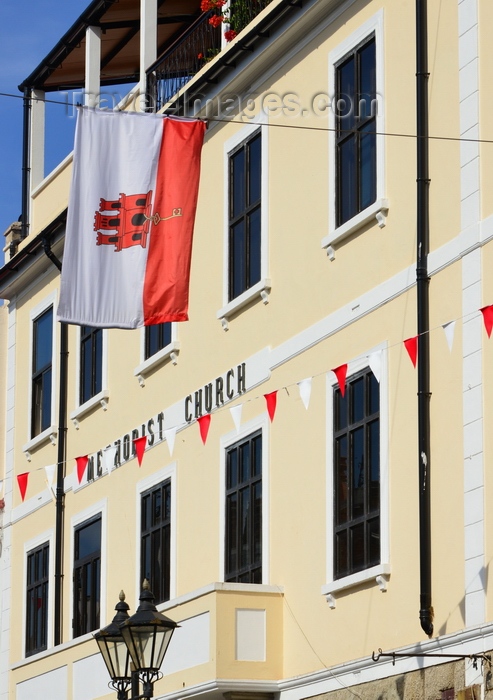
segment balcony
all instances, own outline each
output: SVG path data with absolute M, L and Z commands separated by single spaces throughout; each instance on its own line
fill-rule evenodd
M 163 54 L 147 71 L 147 90 L 157 111 L 161 109 L 210 61 L 221 52 L 225 45 L 224 33 L 230 29 L 238 35 L 273 0 L 230 0 L 229 9 L 223 6 L 225 21 L 217 26 L 209 22 L 212 18 L 220 16 L 220 10 L 211 10 L 202 14 Z
M 179 623 L 166 654 L 162 668 L 164 676 L 155 686 L 155 697 L 166 695 L 184 700 L 200 693 L 205 700 L 224 700 L 224 693 L 238 691 L 256 693 L 258 698 L 266 700 L 276 691 L 283 674 L 283 591 L 277 586 L 246 584 L 213 583 L 203 588 L 158 606 L 159 610 Z M 114 700 L 116 694 L 108 689 L 109 676 L 91 633 L 12 664 L 10 695 L 18 700 L 31 700 L 35 697 L 52 697 L 54 687 L 65 700 Z M 114 615 L 111 605 L 103 625 L 108 623 Z

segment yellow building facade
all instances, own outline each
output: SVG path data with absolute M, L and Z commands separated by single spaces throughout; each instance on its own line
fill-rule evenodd
M 121 588 L 133 613 L 137 607 L 142 580 L 149 578 L 159 610 L 178 623 L 153 696 L 173 700 L 196 697 L 298 700 L 309 698 L 488 698 L 491 681 L 489 653 L 493 646 L 493 602 L 488 575 L 492 546 L 489 416 L 493 411 L 493 392 L 488 389 L 493 349 L 487 332 L 493 284 L 486 270 L 493 253 L 493 161 L 489 79 L 493 64 L 487 33 L 493 18 L 488 0 L 413 1 L 381 0 L 234 1 L 201 13 L 200 2 L 95 1 L 23 84 L 27 117 L 23 222 L 6 233 L 6 262 L 0 272 L 0 294 L 6 300 L 6 360 L 1 575 L 0 700 L 49 696 L 55 700 L 91 700 L 116 697 L 92 634 L 111 622 Z M 191 268 L 189 322 L 133 331 L 63 327 L 56 321 L 72 155 L 47 174 L 44 167 L 45 99 L 83 101 L 87 107 L 117 107 L 148 110 L 207 119 Z M 418 42 L 427 48 L 421 103 L 416 86 Z M 146 451 L 139 467 L 133 440 L 146 435 Z M 75 458 L 90 458 L 79 481 Z M 428 19 L 416 33 L 416 7 Z M 211 415 L 206 439 L 199 418 Z M 417 342 L 416 368 L 410 357 Z

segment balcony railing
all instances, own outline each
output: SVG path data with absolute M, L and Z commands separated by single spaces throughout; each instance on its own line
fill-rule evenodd
M 174 97 L 192 78 L 205 64 L 211 60 L 220 52 L 223 45 L 223 34 L 225 30 L 232 29 L 238 34 L 273 0 L 231 0 L 229 9 L 225 15 L 225 23 L 215 27 L 209 23 L 209 19 L 219 12 L 213 10 L 202 14 L 165 52 L 148 71 L 147 76 L 148 93 L 156 106 L 156 112 Z M 225 5 L 222 10 L 227 10 Z

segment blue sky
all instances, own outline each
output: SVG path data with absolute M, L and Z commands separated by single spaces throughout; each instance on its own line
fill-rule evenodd
M 22 96 L 17 87 L 36 67 L 89 4 L 91 0 L 0 0 L 0 92 Z M 0 235 L 12 222 L 17 220 L 21 212 L 22 125 L 22 99 L 0 96 Z M 47 105 L 47 142 L 53 161 L 47 163 L 48 170 L 72 150 L 74 118 L 66 114 L 66 108 L 58 105 Z M 49 93 L 46 98 L 57 99 L 56 93 Z

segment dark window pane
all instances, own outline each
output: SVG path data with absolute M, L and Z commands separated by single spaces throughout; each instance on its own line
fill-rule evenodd
M 249 256 L 248 256 L 250 264 L 249 271 L 249 286 L 252 286 L 261 280 L 261 212 L 260 207 L 252 212 L 248 217 L 249 237 Z
M 34 369 L 35 372 L 40 370 L 52 363 L 53 315 L 53 311 L 51 307 L 43 314 L 35 320 L 35 338 Z
M 351 550 L 352 570 L 356 571 L 360 570 L 364 567 L 365 557 L 364 526 L 363 522 L 361 524 L 351 528 Z
M 170 548 L 171 514 L 171 480 L 166 480 L 142 494 L 141 498 L 142 522 L 141 541 L 141 580 L 148 579 L 156 603 L 163 602 L 170 599 Z
M 361 49 L 360 54 L 360 69 L 359 118 L 364 119 L 372 116 L 376 116 L 376 103 L 374 102 L 376 95 L 376 68 L 375 41 L 373 40 Z
M 361 421 L 364 415 L 365 410 L 364 401 L 364 377 L 361 377 L 350 384 L 349 388 L 351 395 L 351 422 L 354 423 Z
M 94 365 L 95 363 L 94 378 L 95 383 L 94 390 L 94 394 L 99 393 L 102 389 L 102 360 L 103 352 L 102 341 L 103 335 L 101 329 L 98 330 L 95 336 L 95 354 Z
M 261 474 L 262 464 L 262 443 L 261 436 L 258 436 L 252 440 L 253 458 L 253 462 L 252 473 L 254 476 L 258 476 Z
M 51 368 L 44 370 L 41 380 L 41 394 L 40 398 L 41 410 L 40 432 L 47 429 L 51 423 L 51 409 L 52 387 L 52 373 Z
M 349 130 L 354 127 L 355 117 L 355 100 L 356 96 L 355 87 L 355 60 L 353 58 L 341 66 L 338 71 L 339 75 L 337 100 L 336 107 L 339 120 L 339 128 L 345 130 Z
M 368 525 L 368 534 L 369 540 L 368 545 L 369 559 L 368 566 L 374 566 L 380 563 L 380 521 L 378 517 L 370 521 Z
M 102 390 L 102 329 L 97 329 L 87 326 L 81 326 L 81 350 L 80 379 L 80 404 L 84 403 L 90 399 Z
M 368 446 L 370 485 L 370 502 L 369 507 L 371 512 L 379 509 L 380 505 L 380 465 L 379 461 L 380 447 L 380 440 L 379 421 L 374 421 L 369 425 L 368 432 L 369 445 Z
M 253 513 L 253 560 L 255 564 L 260 565 L 261 563 L 262 537 L 262 485 L 260 481 L 253 486 L 253 498 L 254 502 Z
M 357 211 L 356 166 L 357 152 L 356 154 L 357 136 L 354 135 L 340 145 L 339 152 L 340 165 L 339 170 L 340 194 L 340 210 L 341 214 L 340 223 L 343 223 L 353 216 Z
M 238 569 L 237 560 L 238 530 L 238 509 L 237 505 L 238 497 L 237 492 L 228 496 L 226 504 L 226 519 L 227 525 L 226 538 L 226 568 L 227 572 L 234 571 Z
M 369 410 L 371 414 L 378 412 L 380 403 L 379 400 L 379 384 L 373 373 L 369 373 L 369 380 L 368 384 L 369 388 Z
M 145 327 L 145 359 L 147 359 L 161 350 L 171 343 L 172 335 L 172 325 L 169 321 L 161 324 L 157 324 Z
M 339 577 L 348 574 L 347 553 L 348 555 L 347 544 L 348 530 L 344 530 L 336 534 L 335 551 L 335 568 L 338 573 Z
M 379 386 L 369 369 L 346 380 L 346 402 L 343 412 L 340 389 L 334 388 L 334 523 L 334 577 L 339 578 L 368 567 L 380 560 L 379 537 L 380 515 L 380 430 L 378 409 L 379 405 Z M 344 423 L 341 415 L 349 415 L 349 420 Z
M 156 353 L 159 349 L 159 325 L 146 326 L 145 332 L 147 336 L 147 343 L 146 359 Z
M 142 523 L 142 530 L 149 530 L 151 523 L 151 513 L 150 504 L 151 496 L 152 495 L 148 494 L 142 497 L 141 505 Z
M 96 552 L 100 552 L 101 538 L 101 520 L 99 519 L 86 526 L 79 528 L 76 533 L 76 556 L 79 560 L 89 555 Z
M 151 579 L 151 570 L 150 566 L 151 558 L 151 542 L 150 535 L 142 536 L 141 543 L 141 556 L 142 560 L 141 569 L 141 578 L 149 580 Z
M 261 476 L 262 470 L 261 433 L 257 433 L 228 448 L 226 456 L 227 471 L 226 478 L 226 530 L 225 553 L 225 581 L 254 583 L 262 580 L 261 566 L 262 560 L 262 485 Z
M 240 482 L 244 483 L 248 481 L 250 477 L 250 444 L 251 443 L 247 442 L 239 447 L 240 473 L 239 478 Z
M 53 311 L 51 307 L 33 322 L 33 361 L 32 384 L 32 397 L 31 436 L 34 437 L 51 425 L 51 418 L 52 376 L 51 372 L 52 360 Z
M 259 135 L 249 143 L 249 167 L 248 172 L 249 194 L 249 199 L 248 204 L 251 205 L 260 200 L 261 194 L 261 139 Z
M 169 524 L 163 528 L 162 535 L 162 563 L 163 573 L 169 570 L 170 565 L 169 564 L 171 556 L 170 545 L 171 528 Z M 169 600 L 170 596 L 170 576 L 165 574 L 166 575 L 162 575 L 162 600 Z
M 362 129 L 360 136 L 360 210 L 365 208 L 375 201 L 376 195 L 376 145 L 375 124 L 376 123 L 372 122 Z
M 28 553 L 27 558 L 26 618 L 26 655 L 37 653 L 47 648 L 48 591 L 49 563 L 49 544 L 45 544 Z
M 246 265 L 245 222 L 242 220 L 232 228 L 230 234 L 230 260 L 231 288 L 232 298 L 234 298 L 243 292 L 246 288 Z
M 357 47 L 336 69 L 336 114 L 337 118 L 336 153 L 336 189 L 337 193 L 336 204 L 337 210 L 336 215 L 337 225 L 341 225 L 366 208 L 376 200 L 376 83 L 376 57 L 375 40 L 373 36 L 369 41 Z
M 233 488 L 237 485 L 238 481 L 238 450 L 233 450 L 228 452 L 227 457 L 228 470 L 227 477 L 227 489 Z
M 155 595 L 155 599 L 160 600 L 162 595 L 161 593 L 162 585 L 161 558 L 161 532 L 159 529 L 153 531 L 151 535 L 151 547 L 152 555 L 151 553 L 153 569 L 151 576 L 152 584 L 151 589 Z
M 101 519 L 99 518 L 82 525 L 75 531 L 74 586 L 74 607 L 73 620 L 74 636 L 76 637 L 96 629 L 100 626 L 100 565 L 101 549 Z
M 81 384 L 81 403 L 83 403 L 91 397 L 91 374 L 92 360 L 90 342 L 86 341 L 82 346 L 81 371 L 82 369 Z
M 164 516 L 163 516 L 166 521 L 170 521 L 169 520 L 171 516 L 171 489 L 167 487 L 164 491 Z
M 234 218 L 244 210 L 246 197 L 245 178 L 245 164 L 246 156 L 245 151 L 243 148 L 231 157 L 231 218 Z
M 352 505 L 352 519 L 357 518 L 363 514 L 365 509 L 365 475 L 364 452 L 364 428 L 362 427 L 351 433 L 351 451 L 352 491 L 351 495 Z
M 239 502 L 240 508 L 241 539 L 240 558 L 240 568 L 244 568 L 248 565 L 250 556 L 250 519 L 251 515 L 250 506 L 250 489 L 243 489 L 240 493 L 240 498 Z
M 257 133 L 243 144 L 229 158 L 229 187 L 230 193 L 229 222 L 229 300 L 234 299 L 256 283 L 261 279 L 261 167 L 261 134 Z
M 153 526 L 159 524 L 161 520 L 162 496 L 161 489 L 160 489 L 153 492 L 152 496 L 153 500 L 153 513 L 152 524 Z
M 335 446 L 335 481 L 336 523 L 341 524 L 347 521 L 348 517 L 348 476 L 347 469 L 348 465 L 347 454 L 347 436 L 343 436 L 336 441 Z
M 336 390 L 335 397 L 335 429 L 338 431 L 346 428 L 347 424 L 347 402 L 346 395 L 343 397 L 340 390 Z

